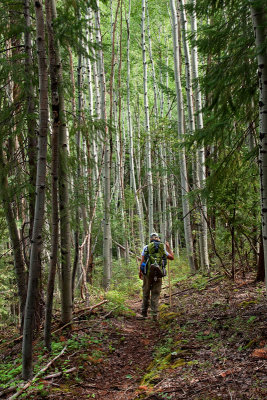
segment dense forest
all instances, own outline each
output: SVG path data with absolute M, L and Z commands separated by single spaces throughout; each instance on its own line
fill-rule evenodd
M 143 329 L 152 341 L 142 368 L 149 368 L 142 393 L 115 394 L 79 393 L 66 398 L 133 399 L 227 398 L 264 399 L 266 392 L 224 396 L 196 397 L 186 388 L 181 395 L 167 391 L 163 396 L 151 394 L 151 361 L 160 359 L 155 346 L 165 328 L 176 338 L 179 319 L 178 305 L 184 308 L 183 319 L 187 313 L 192 318 L 189 298 L 176 304 L 173 292 L 186 293 L 207 289 L 206 302 L 199 298 L 192 301 L 192 308 L 211 302 L 213 295 L 207 288 L 215 282 L 220 289 L 213 301 L 223 296 L 228 304 L 242 286 L 241 305 L 247 295 L 247 305 L 259 305 L 240 330 L 248 333 L 252 323 L 262 333 L 262 315 L 266 315 L 266 288 L 263 283 L 267 272 L 267 0 L 35 0 L 2 0 L 0 7 L 0 207 L 0 347 L 3 354 L 0 361 L 0 396 L 5 396 L 13 381 L 21 390 L 9 398 L 60 398 L 34 392 L 26 394 L 25 381 L 31 381 L 40 366 L 36 360 L 37 354 L 47 360 L 62 356 L 66 349 L 59 345 L 68 339 L 69 347 L 74 344 L 75 320 L 86 313 L 86 318 L 97 325 L 97 321 L 130 319 L 131 329 Z M 153 337 L 153 325 L 135 320 L 142 282 L 138 277 L 141 253 L 152 232 L 159 232 L 161 242 L 170 244 L 175 257 L 163 285 L 164 298 L 168 300 L 160 312 L 157 336 Z M 267 339 L 259 333 L 254 343 L 242 350 L 260 350 L 262 368 L 267 358 Z M 167 354 L 179 353 L 166 344 L 163 365 Z M 199 309 L 199 318 L 209 318 L 207 309 Z M 133 356 L 136 348 L 128 347 L 127 357 Z M 246 291 L 240 282 L 251 282 Z M 91 343 L 95 343 L 94 332 L 89 332 Z M 212 335 L 210 329 L 204 329 L 204 336 Z M 17 349 L 9 357 L 10 345 Z M 183 368 L 179 357 L 175 368 Z M 81 344 L 84 336 L 78 336 L 76 342 Z M 223 317 L 215 314 L 216 321 Z

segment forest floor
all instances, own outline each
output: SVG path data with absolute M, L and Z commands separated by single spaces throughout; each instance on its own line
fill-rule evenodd
M 57 352 L 67 345 L 64 354 L 54 362 L 46 373 L 53 374 L 63 372 L 62 376 L 49 378 L 44 375 L 25 391 L 24 399 L 76 399 L 129 400 L 193 399 L 204 400 L 227 399 L 267 399 L 267 313 L 265 289 L 262 283 L 255 284 L 252 278 L 238 279 L 234 282 L 218 275 L 212 278 L 191 277 L 181 281 L 173 288 L 172 303 L 171 307 L 166 287 L 162 292 L 159 321 L 155 322 L 151 319 L 139 321 L 134 314 L 140 311 L 141 302 L 139 294 L 129 300 L 124 312 L 108 311 L 98 306 L 93 313 L 79 317 L 69 332 L 59 331 L 52 351 Z M 12 349 L 6 347 L 1 349 L 1 362 L 5 356 L 8 366 L 14 363 L 20 344 L 12 345 Z M 35 350 L 39 355 L 35 362 L 44 365 L 52 357 L 42 352 L 42 343 L 38 343 Z M 36 371 L 41 368 L 37 364 Z

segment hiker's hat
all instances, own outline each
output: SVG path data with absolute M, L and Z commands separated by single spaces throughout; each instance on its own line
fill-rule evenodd
M 158 238 L 158 236 L 159 238 L 158 233 L 154 232 L 150 234 L 150 239 L 152 239 L 154 237 Z

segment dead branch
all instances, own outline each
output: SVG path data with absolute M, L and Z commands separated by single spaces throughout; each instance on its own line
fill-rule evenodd
M 88 311 L 88 309 L 91 313 L 91 311 L 105 303 L 107 303 L 107 300 L 104 300 L 99 303 L 93 306 L 84 308 L 82 309 L 80 309 L 74 312 L 74 314 L 77 314 L 84 311 Z
M 30 387 L 33 382 L 49 368 L 55 361 L 63 355 L 66 350 L 67 346 L 65 346 L 59 354 L 55 357 L 44 367 L 29 381 L 17 392 L 12 396 L 8 398 L 8 400 L 12 400 L 18 397 L 29 387 Z
M 53 374 L 48 375 L 42 379 L 47 380 L 48 380 L 53 378 L 62 376 L 63 374 L 70 373 L 76 370 L 77 368 L 75 367 L 73 367 L 67 370 L 58 372 Z
M 192 288 L 186 288 L 188 289 L 184 289 L 184 290 L 173 293 L 172 296 L 176 296 L 177 295 L 182 294 L 189 291 L 197 291 L 200 289 Z M 206 283 L 208 283 L 216 279 L 219 279 L 225 276 L 223 275 L 218 275 L 220 276 L 216 276 L 208 280 Z M 164 298 L 168 298 L 171 296 L 167 295 L 164 295 Z M 207 289 L 206 287 L 202 289 L 200 290 L 203 290 Z
M 123 250 L 126 251 L 125 247 L 119 243 L 117 241 L 113 240 L 114 243 Z M 141 257 L 136 256 L 136 254 L 132 251 L 130 249 L 129 252 L 132 256 L 133 255 L 137 257 L 137 259 L 141 261 Z
M 10 341 L 6 343 L 4 343 L 0 345 L 0 349 L 7 346 L 12 343 L 16 342 L 22 339 L 23 337 L 22 335 L 18 337 L 13 339 Z
M 79 310 L 78 310 L 73 314 L 77 314 L 81 312 L 80 316 L 86 314 L 88 310 L 90 314 L 94 309 L 107 302 L 107 300 L 104 300 L 99 303 L 91 307 L 87 307 L 83 309 Z M 73 323 L 77 317 L 70 322 L 66 324 L 52 332 L 52 334 L 56 333 L 61 330 L 70 325 L 73 324 Z

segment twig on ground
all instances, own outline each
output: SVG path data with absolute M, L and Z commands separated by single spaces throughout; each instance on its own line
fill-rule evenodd
M 172 292 L 172 296 L 176 296 L 177 295 L 182 294 L 189 291 L 199 291 L 199 289 L 195 288 L 186 288 L 188 289 L 184 289 L 184 290 L 173 293 Z M 223 275 L 218 275 L 220 276 L 216 276 L 208 280 L 206 283 L 210 283 L 212 281 L 216 279 L 219 279 L 225 276 Z M 167 295 L 164 295 L 164 298 L 168 298 L 171 296 Z M 206 287 L 200 290 L 205 290 L 209 288 Z
M 0 392 L 0 397 L 4 397 L 3 396 L 8 394 L 16 390 L 16 387 L 14 386 L 12 387 L 10 387 L 5 389 Z
M 81 310 L 77 310 L 76 313 L 82 312 L 79 316 L 83 315 L 87 313 L 88 310 L 90 314 L 94 309 L 107 302 L 107 300 L 104 300 L 99 303 L 91 307 L 87 307 Z M 74 323 L 75 319 L 77 319 L 77 317 L 70 322 L 66 324 L 52 332 L 52 334 L 56 333 L 61 330 L 70 325 Z
M 60 371 L 46 376 L 47 377 L 42 378 L 45 380 L 48 380 L 53 378 L 62 376 L 63 374 L 70 373 L 78 369 L 75 367 L 73 367 L 69 369 L 64 371 Z
M 95 327 L 99 325 L 99 321 L 96 322 L 96 323 L 91 326 L 82 327 L 74 330 L 74 332 L 76 331 L 80 331 L 88 329 L 92 329 L 91 330 Z M 101 316 L 101 320 L 103 320 L 107 318 L 108 318 L 108 316 L 112 314 L 112 312 L 118 308 L 118 306 L 117 306 L 102 317 Z
M 29 387 L 30 387 L 33 382 L 49 368 L 55 361 L 63 355 L 66 350 L 67 346 L 65 346 L 59 354 L 55 357 L 44 367 L 29 381 L 17 392 L 12 396 L 8 398 L 8 400 L 12 400 L 18 397 Z M 15 387 L 14 390 L 16 389 Z
M 10 344 L 20 340 L 24 337 L 22 335 L 18 337 L 13 339 L 10 341 L 6 343 L 3 343 L 0 345 L 0 349 L 4 347 L 9 345 Z

